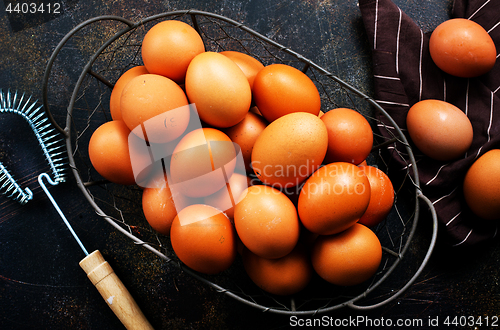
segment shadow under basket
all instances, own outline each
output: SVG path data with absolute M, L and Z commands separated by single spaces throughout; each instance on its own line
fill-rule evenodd
M 410 286 L 420 274 L 429 259 L 435 244 L 437 233 L 437 219 L 433 206 L 420 190 L 417 167 L 411 148 L 405 136 L 395 122 L 374 100 L 306 58 L 233 20 L 211 13 L 192 10 L 184 10 L 160 14 L 135 22 L 114 16 L 95 17 L 78 25 L 61 40 L 48 62 L 43 83 L 43 104 L 48 117 L 63 135 L 66 141 L 70 166 L 79 187 L 90 204 L 101 218 L 131 240 L 131 244 L 137 244 L 157 255 L 166 264 L 166 268 L 175 267 L 221 293 L 260 310 L 273 313 L 293 315 L 312 315 L 347 307 L 354 309 L 373 309 L 394 300 Z M 229 269 L 218 275 L 206 275 L 195 272 L 182 264 L 174 254 L 168 237 L 157 234 L 149 225 L 143 215 L 141 201 L 142 189 L 136 186 L 122 186 L 104 181 L 92 167 L 88 154 L 88 143 L 95 129 L 111 119 L 109 111 L 109 99 L 114 84 L 124 72 L 134 66 L 143 65 L 141 57 L 141 43 L 147 31 L 154 25 L 163 20 L 181 20 L 193 26 L 201 35 L 207 51 L 218 52 L 228 50 L 239 51 L 255 57 L 265 65 L 279 63 L 290 65 L 307 74 L 316 85 L 320 93 L 323 111 L 341 107 L 354 109 L 367 118 L 374 130 L 374 146 L 367 163 L 377 166 L 393 180 L 395 192 L 395 203 L 388 217 L 373 229 L 383 246 L 382 262 L 376 274 L 367 282 L 351 287 L 337 287 L 315 276 L 307 288 L 296 295 L 283 297 L 265 293 L 252 282 L 246 274 L 239 257 Z M 415 264 L 402 287 L 392 287 L 393 283 L 382 285 L 408 253 L 418 222 L 422 200 L 428 206 L 433 222 L 432 235 L 426 255 L 405 263 Z M 65 127 L 59 126 L 54 118 L 57 110 L 66 118 Z M 61 81 L 65 76 L 68 81 Z

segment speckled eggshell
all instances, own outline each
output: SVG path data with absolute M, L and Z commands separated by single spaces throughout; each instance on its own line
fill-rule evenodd
M 169 78 L 155 74 L 143 74 L 133 78 L 127 83 L 123 89 L 120 101 L 120 106 L 122 118 L 125 123 L 132 132 L 139 136 L 144 136 L 150 143 L 167 143 L 176 139 L 184 133 L 188 126 L 190 119 L 190 113 L 188 109 L 188 101 L 186 95 L 179 85 Z
M 132 166 L 129 149 L 128 138 L 130 131 L 122 120 L 114 120 L 105 123 L 98 127 L 93 133 L 90 139 L 88 148 L 90 161 L 97 172 L 104 178 L 114 183 L 126 185 L 131 185 L 135 184 L 135 178 Z
M 267 292 L 278 295 L 291 295 L 301 291 L 305 288 L 312 278 L 313 272 L 309 256 L 303 246 L 298 244 L 290 254 L 278 259 L 268 259 L 260 257 L 256 255 L 247 249 L 243 249 L 242 257 L 245 270 L 253 282 L 262 289 Z
M 251 171 L 251 156 L 255 142 L 265 128 L 267 127 L 268 123 L 262 116 L 249 111 L 243 120 L 234 126 L 223 130 L 228 135 L 230 139 L 240 147 L 245 165 L 246 171 Z
M 268 186 L 262 185 L 255 185 L 248 188 L 244 194 L 242 199 L 236 204 L 234 211 L 234 224 L 239 237 L 244 245 L 254 253 L 261 257 L 271 259 L 281 258 L 291 252 L 297 243 L 300 235 L 300 225 L 295 207 L 288 197 L 278 190 Z
M 165 76 L 181 84 L 185 77 L 186 71 L 191 60 L 197 55 L 205 51 L 203 40 L 196 30 L 191 26 L 184 22 L 177 20 L 167 20 L 158 23 L 148 30 L 142 43 L 141 52 L 144 63 L 149 72 Z
M 237 255 L 236 238 L 233 227 L 228 217 L 219 210 L 207 205 L 199 204 L 196 204 L 185 207 L 173 220 L 170 232 L 170 237 L 173 250 L 181 261 L 194 270 L 207 274 L 215 274 L 223 271 L 230 267 Z
M 236 51 L 224 51 L 220 53 L 234 61 L 243 72 L 247 78 L 252 89 L 254 81 L 258 72 L 264 68 L 264 65 L 258 60 L 256 58 L 244 53 Z
M 491 220 L 500 220 L 500 149 L 492 149 L 477 159 L 469 169 L 465 177 L 463 185 L 463 192 L 467 204 L 476 215 L 484 219 Z
M 198 55 L 192 60 L 188 67 L 185 82 L 186 93 L 190 102 L 195 104 L 197 110 L 201 120 L 210 125 L 220 128 L 230 127 L 235 125 L 243 119 L 250 108 L 252 97 L 250 85 L 247 78 L 241 69 L 229 58 L 219 53 L 211 52 L 206 52 Z
M 129 81 L 137 76 L 144 74 L 148 74 L 149 73 L 145 67 L 146 66 L 135 66 L 123 73 L 119 78 L 114 85 L 110 98 L 110 112 L 113 120 L 121 120 L 122 118 L 120 104 L 121 95 L 124 88 Z
M 437 26 L 430 36 L 429 45 L 429 50 L 431 57 L 436 65 L 441 69 L 449 74 L 459 77 L 469 78 L 479 76 L 486 73 L 492 69 L 495 64 L 497 54 L 495 44 L 491 37 L 484 27 L 472 20 L 461 18 L 454 18 L 446 21 Z
M 330 235 L 343 231 L 356 223 L 365 212 L 369 204 L 371 193 L 370 183 L 364 171 L 357 166 L 350 163 L 342 162 L 328 164 L 320 168 L 306 181 L 301 190 L 298 202 L 298 211 L 300 219 L 305 228 L 314 233 L 321 235 Z
M 350 286 L 359 284 L 367 280 L 374 275 L 380 264 L 382 256 L 382 248 L 378 237 L 368 228 L 361 224 L 356 224 L 348 229 L 338 234 L 333 235 L 321 236 L 316 239 L 311 254 L 311 258 L 314 270 L 324 279 L 333 284 L 343 286 Z
M 364 165 L 359 167 L 363 169 L 369 180 L 371 193 L 370 200 L 367 210 L 365 212 L 359 220 L 359 222 L 369 227 L 373 227 L 384 220 L 390 212 L 394 204 L 395 194 L 392 182 L 388 176 L 383 171 L 376 167 Z
M 367 119 L 357 111 L 347 108 L 336 108 L 326 112 L 321 118 L 328 130 L 328 138 L 329 142 L 327 154 L 325 158 L 325 163 L 329 163 L 341 161 L 345 162 L 349 162 L 357 165 L 367 158 L 370 153 L 373 146 L 373 131 Z
M 417 102 L 413 105 L 408 112 L 406 121 L 408 132 L 415 146 L 424 154 L 433 159 L 440 161 L 450 161 L 465 155 L 471 144 L 473 139 L 473 128 L 469 119 L 462 110 L 450 103 L 444 101 L 432 99 L 428 99 Z
M 236 152 L 233 143 L 226 134 L 217 129 L 211 128 L 199 128 L 184 135 L 175 148 L 170 161 L 170 177 L 171 189 L 190 197 L 205 197 L 216 192 L 220 189 L 226 186 L 226 178 L 222 173 L 221 168 L 224 168 L 225 174 L 229 177 L 232 175 L 236 166 Z
M 296 68 L 289 65 L 276 63 L 268 65 L 257 73 L 253 86 L 253 97 L 256 105 L 264 117 L 271 122 L 287 114 L 297 112 L 307 112 L 318 116 L 321 109 L 321 100 L 319 92 L 313 81 L 304 73 Z
M 324 159 L 328 148 L 328 136 L 326 127 L 322 120 L 316 115 L 304 112 L 297 112 L 285 115 L 277 119 L 268 125 L 260 135 L 254 145 L 252 153 L 252 166 L 256 175 L 263 183 L 285 189 L 299 185 L 320 166 Z
M 169 187 L 166 185 L 162 187 L 147 187 L 143 189 L 142 202 L 143 213 L 147 221 L 154 230 L 164 235 L 169 235 L 172 222 L 177 214 L 176 206 Z

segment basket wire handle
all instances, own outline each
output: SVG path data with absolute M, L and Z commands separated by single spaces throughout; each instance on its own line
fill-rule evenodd
M 398 291 L 390 297 L 382 301 L 372 305 L 356 305 L 354 301 L 349 302 L 345 305 L 353 309 L 360 310 L 365 310 L 374 309 L 379 307 L 383 305 L 396 299 L 410 287 L 420 275 L 423 270 L 427 264 L 431 256 L 435 246 L 437 240 L 438 230 L 438 225 L 437 214 L 431 202 L 419 189 L 417 197 L 423 200 L 429 207 L 431 213 L 432 219 L 433 231 L 429 247 L 422 263 L 417 270 L 410 280 Z
M 94 23 L 99 22 L 105 20 L 113 20 L 121 22 L 127 25 L 129 29 L 135 23 L 131 21 L 119 16 L 108 15 L 106 16 L 98 16 L 83 22 L 74 27 L 59 43 L 54 50 L 46 66 L 43 79 L 42 86 L 42 102 L 44 106 L 45 111 L 49 119 L 52 123 L 55 129 L 61 133 L 67 136 L 67 131 L 57 124 L 50 110 L 48 102 L 48 83 L 53 65 L 58 55 L 61 50 L 70 39 L 79 31 L 85 27 Z

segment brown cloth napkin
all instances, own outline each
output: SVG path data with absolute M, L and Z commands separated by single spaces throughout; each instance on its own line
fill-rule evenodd
M 472 145 L 464 157 L 452 162 L 439 162 L 424 156 L 413 146 L 417 164 L 422 191 L 432 201 L 438 215 L 442 240 L 452 246 L 475 246 L 479 243 L 488 241 L 497 235 L 498 223 L 481 219 L 471 213 L 466 204 L 462 192 L 463 179 L 467 170 L 478 157 L 493 148 L 500 148 L 500 59 L 489 73 L 476 78 L 458 78 L 444 73 L 432 61 L 428 48 L 431 31 L 423 32 L 415 22 L 390 0 L 358 0 L 368 38 L 372 48 L 374 83 L 374 99 L 387 111 L 406 134 L 406 113 L 413 104 L 423 99 L 439 99 L 454 104 L 467 114 L 473 126 L 474 136 Z M 494 40 L 497 50 L 500 51 L 500 0 L 455 0 L 451 16 L 455 18 L 465 18 L 470 19 L 482 25 Z

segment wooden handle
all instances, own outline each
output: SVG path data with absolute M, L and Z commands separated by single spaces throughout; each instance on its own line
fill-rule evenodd
M 103 257 L 100 252 L 96 250 L 80 261 L 80 265 L 86 273 L 90 280 L 98 290 L 111 309 L 127 329 L 153 329 L 148 321 L 127 289 L 115 273 L 110 265 Z

